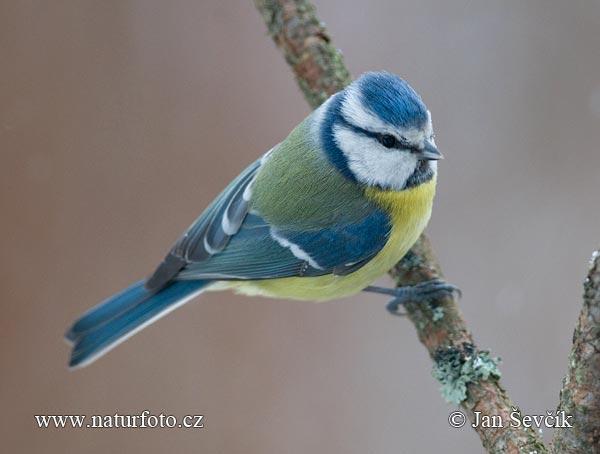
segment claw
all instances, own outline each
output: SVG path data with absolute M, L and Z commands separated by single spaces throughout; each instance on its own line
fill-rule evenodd
M 398 311 L 400 305 L 410 302 L 420 303 L 421 302 L 430 302 L 438 296 L 452 296 L 456 294 L 458 298 L 462 298 L 462 293 L 459 288 L 441 279 L 434 279 L 434 280 L 423 282 L 413 286 L 400 287 L 391 289 L 382 287 L 370 286 L 363 289 L 366 291 L 389 295 L 396 297 L 386 305 L 386 309 L 393 315 L 405 316 L 407 313 Z
M 435 279 L 433 280 L 419 283 L 412 288 L 417 289 L 422 293 L 423 296 L 439 293 L 439 292 L 444 293 L 451 295 L 456 294 L 459 299 L 462 297 L 462 291 L 457 287 L 441 279 Z
M 402 304 L 399 298 L 395 298 L 386 304 L 386 309 L 391 315 L 403 317 L 407 316 L 407 312 L 406 311 L 400 312 L 399 309 L 400 304 Z

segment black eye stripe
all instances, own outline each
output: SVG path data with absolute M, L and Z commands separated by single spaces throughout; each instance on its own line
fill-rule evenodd
M 342 115 L 337 118 L 340 124 L 358 134 L 378 140 L 383 145 L 387 148 L 406 149 L 412 152 L 419 152 L 418 148 L 406 142 L 404 138 L 399 139 L 391 134 L 386 134 L 376 133 L 362 128 L 351 123 Z M 389 136 L 394 138 L 395 143 L 392 147 L 387 147 L 382 141 L 385 136 Z

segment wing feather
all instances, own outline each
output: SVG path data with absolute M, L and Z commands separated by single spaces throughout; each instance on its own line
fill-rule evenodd
M 261 217 L 254 213 L 249 214 L 237 234 L 233 236 L 224 250 L 203 261 L 189 264 L 177 275 L 177 279 L 212 279 L 233 280 L 264 279 L 317 276 L 326 274 L 347 275 L 359 269 L 371 260 L 386 243 L 390 228 L 387 217 L 376 209 L 368 218 L 359 223 L 340 225 L 313 232 L 293 232 L 276 230 L 274 226 L 268 225 Z
M 232 236 L 236 234 L 241 226 L 248 211 L 248 201 L 243 194 L 248 194 L 248 190 L 262 161 L 258 160 L 247 168 L 235 179 L 222 192 L 184 233 L 177 241 L 165 258 L 145 283 L 145 287 L 151 291 L 158 291 L 178 274 L 180 270 L 190 263 L 202 262 L 224 249 Z
M 310 222 L 314 212 L 309 210 L 300 211 L 303 218 L 292 224 L 274 225 L 252 208 L 252 186 L 259 170 L 277 146 L 234 179 L 206 210 L 182 235 L 145 285 L 150 291 L 156 291 L 172 280 L 208 279 L 223 280 L 266 279 L 300 276 L 317 276 L 326 274 L 347 275 L 359 269 L 371 260 L 383 247 L 387 241 L 391 228 L 388 215 L 362 197 L 354 199 L 342 197 L 346 211 L 339 207 L 330 214 L 329 225 L 325 222 L 327 215 L 319 211 L 319 222 Z M 321 226 L 314 230 L 294 230 L 294 224 Z M 279 176 L 289 182 L 289 176 L 284 173 Z

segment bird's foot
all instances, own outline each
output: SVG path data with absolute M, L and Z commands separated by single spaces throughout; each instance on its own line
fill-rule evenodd
M 400 306 L 410 302 L 419 303 L 423 302 L 428 303 L 439 297 L 457 295 L 459 298 L 463 295 L 459 288 L 441 279 L 436 279 L 428 281 L 422 282 L 413 286 L 408 286 L 393 288 L 389 288 L 373 286 L 366 287 L 364 291 L 390 295 L 394 297 L 385 307 L 391 314 L 404 317 L 407 313 L 399 311 Z

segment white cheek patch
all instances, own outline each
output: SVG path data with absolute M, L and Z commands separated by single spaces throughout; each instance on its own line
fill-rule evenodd
M 408 179 L 414 172 L 418 163 L 417 158 L 409 152 L 395 149 L 390 150 L 382 146 L 374 139 L 340 126 L 335 126 L 333 131 L 336 143 L 343 153 L 347 160 L 349 168 L 358 181 L 368 185 L 397 190 L 403 189 Z

